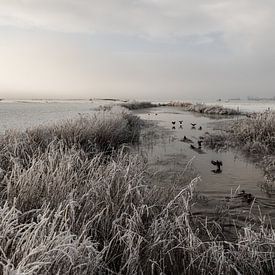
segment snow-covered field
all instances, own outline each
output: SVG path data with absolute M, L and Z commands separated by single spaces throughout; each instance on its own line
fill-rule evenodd
M 100 107 L 110 104 L 116 104 L 111 101 L 100 100 L 96 101 L 82 100 L 24 100 L 2 100 L 0 103 L 0 133 L 8 129 L 24 129 L 41 124 L 47 124 L 65 119 L 72 118 L 82 114 L 92 113 Z
M 266 101 L 255 101 L 249 100 L 251 101 L 237 100 L 231 100 L 233 101 L 226 102 L 222 101 L 218 102 L 205 102 L 206 104 L 213 105 L 220 105 L 228 108 L 237 109 L 241 111 L 248 112 L 262 112 L 268 110 L 268 109 L 273 110 L 275 111 L 275 102 L 274 100 Z

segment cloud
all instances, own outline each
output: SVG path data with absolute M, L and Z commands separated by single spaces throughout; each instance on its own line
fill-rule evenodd
M 10 90 L 35 91 L 42 90 L 53 95 L 58 91 L 73 95 L 78 91 L 85 97 L 91 93 L 116 94 L 132 97 L 136 95 L 158 97 L 161 92 L 163 98 L 174 97 L 206 96 L 215 97 L 221 93 L 233 95 L 231 93 L 255 94 L 260 90 L 271 96 L 275 86 L 274 74 L 275 34 L 275 2 L 271 0 L 260 1 L 256 0 L 199 0 L 195 1 L 179 0 L 0 0 L 0 35 L 4 38 L 0 42 L 0 57 L 2 66 L 0 70 L 0 91 Z
M 224 33 L 225 43 L 230 47 L 240 52 L 246 52 L 263 51 L 265 47 L 269 45 L 268 51 L 272 51 L 271 46 L 275 46 L 275 32 L 273 27 L 275 23 L 274 15 L 275 13 L 275 2 L 269 0 L 262 2 L 254 0 L 228 1 L 222 1 L 218 3 L 206 6 L 206 12 L 212 17 L 216 19 Z
M 182 0 L 59 0 L 2 0 L 0 4 L 0 26 L 13 26 L 23 28 L 36 28 L 60 32 L 79 33 L 115 33 L 140 36 L 149 39 L 168 39 L 172 42 L 187 36 L 201 37 L 203 43 L 206 36 L 211 33 L 223 33 L 226 45 L 235 50 L 251 50 L 260 48 L 265 41 L 273 44 L 275 39 L 270 33 L 274 34 L 273 26 L 275 22 L 274 15 L 275 2 L 271 0 L 262 1 L 254 0 L 200 0 L 196 1 Z
M 245 16 L 243 21 L 250 26 L 250 23 L 255 24 L 260 15 L 269 10 L 272 2 L 267 0 L 264 4 L 254 0 L 200 0 L 196 1 L 178 0 L 160 0 L 158 1 L 148 0 L 55 0 L 2 0 L 0 5 L 1 9 L 2 24 L 7 24 L 25 26 L 33 26 L 52 29 L 52 30 L 79 31 L 111 31 L 120 32 L 127 31 L 152 35 L 176 35 L 207 32 L 219 29 L 223 25 L 240 17 Z

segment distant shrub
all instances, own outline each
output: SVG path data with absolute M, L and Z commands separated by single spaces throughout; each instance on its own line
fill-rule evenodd
M 161 105 L 150 103 L 152 102 L 146 102 L 132 101 L 134 102 L 129 102 L 120 104 L 120 106 L 121 106 L 127 109 L 131 110 L 135 110 L 148 108 L 152 108 L 160 106 Z

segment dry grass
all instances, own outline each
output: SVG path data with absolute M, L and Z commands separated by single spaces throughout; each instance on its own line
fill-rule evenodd
M 138 117 L 133 115 L 126 111 L 113 109 L 115 111 L 103 112 L 99 112 L 92 116 L 88 116 L 82 115 L 75 119 L 68 120 L 52 125 L 44 126 L 42 125 L 23 132 L 13 130 L 7 131 L 4 135 L 0 136 L 0 167 L 5 173 L 11 170 L 14 162 L 19 162 L 24 166 L 32 164 L 32 158 L 37 155 L 44 152 L 48 149 L 49 145 L 57 143 L 61 141 L 65 148 L 72 148 L 81 149 L 89 155 L 93 155 L 101 152 L 110 153 L 118 148 L 123 144 L 138 142 L 141 128 L 142 122 Z
M 233 126 L 231 135 L 237 143 L 238 141 L 241 146 L 244 146 L 244 150 L 246 150 L 252 153 L 259 154 L 275 154 L 275 112 L 265 112 L 263 113 L 257 114 L 251 117 L 244 120 L 240 120 L 236 122 Z
M 249 153 L 263 156 L 268 155 L 273 155 L 275 152 L 275 112 L 265 112 L 263 113 L 256 114 L 248 118 L 237 120 L 226 129 L 226 133 L 221 134 L 221 133 L 216 134 L 207 136 L 205 142 L 212 147 L 229 146 L 233 147 L 238 146 L 244 151 Z
M 217 115 L 240 115 L 241 113 L 237 110 L 231 109 L 216 105 L 211 106 L 203 104 L 194 104 L 186 102 L 170 102 L 169 104 L 168 102 L 168 106 L 179 107 L 184 108 L 184 110 L 193 112 L 197 112 L 202 114 Z
M 104 123 L 98 116 L 90 121 L 87 117 L 68 122 L 64 125 L 37 128 L 24 133 L 18 133 L 13 136 L 9 133 L 1 138 L 1 147 L 7 154 L 5 159 L 2 150 L 1 167 L 8 169 L 1 181 L 0 222 L 0 274 L 173 274 L 272 274 L 274 270 L 275 242 L 275 233 L 272 229 L 263 227 L 256 231 L 248 225 L 244 230 L 237 232 L 237 242 L 224 241 L 220 226 L 198 217 L 192 215 L 193 191 L 197 178 L 190 183 L 184 181 L 181 188 L 172 185 L 165 188 L 152 185 L 154 174 L 150 173 L 145 159 L 120 147 L 123 143 L 137 140 L 138 118 L 119 113 L 117 117 L 106 115 Z M 104 132 L 99 134 L 94 125 L 100 125 L 101 129 L 111 129 L 118 138 L 116 145 L 111 137 L 108 146 L 106 138 L 102 144 L 97 137 L 103 136 Z M 125 122 L 124 127 L 106 127 L 112 120 Z M 123 132 L 133 126 L 134 133 L 121 137 Z M 107 148 L 108 158 L 104 150 L 100 152 L 98 148 Z M 131 126 L 127 125 L 131 122 L 135 123 Z M 112 154 L 108 149 L 113 148 Z

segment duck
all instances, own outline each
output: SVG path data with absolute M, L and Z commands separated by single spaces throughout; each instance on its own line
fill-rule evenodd
M 197 123 L 191 123 L 192 127 L 195 128 L 196 124 Z
M 212 160 L 211 163 L 216 166 L 217 166 L 217 169 L 212 171 L 215 173 L 219 173 L 222 172 L 221 167 L 222 165 L 223 167 L 223 165 L 222 161 L 217 160 L 217 161 Z
M 243 198 L 243 201 L 248 203 L 249 204 L 253 202 L 254 200 L 254 196 L 250 193 L 246 193 Z
M 202 143 L 203 141 L 202 140 L 198 140 L 197 142 L 198 144 L 198 148 L 201 148 L 202 147 Z
M 247 202 L 249 204 L 253 202 L 255 198 L 251 193 L 246 193 L 245 190 L 243 190 L 235 197 L 239 198 L 243 198 L 242 199 L 243 202 Z
M 183 121 L 184 120 L 180 120 L 179 122 L 181 126 L 183 122 Z
M 198 130 L 202 130 L 202 126 L 201 125 L 198 129 Z
M 176 122 L 174 121 L 172 121 L 172 123 L 174 126 Z

